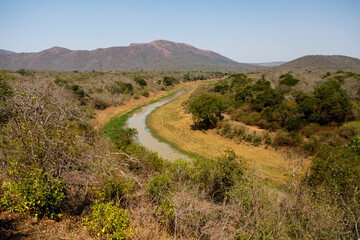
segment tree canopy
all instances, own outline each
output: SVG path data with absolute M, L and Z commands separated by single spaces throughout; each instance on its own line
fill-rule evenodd
M 194 120 L 198 123 L 203 122 L 206 126 L 210 127 L 214 126 L 218 120 L 222 119 L 221 113 L 227 108 L 227 104 L 226 103 L 221 97 L 214 95 L 206 94 L 204 93 L 198 97 L 190 103 L 189 108 L 190 113 L 192 113 Z

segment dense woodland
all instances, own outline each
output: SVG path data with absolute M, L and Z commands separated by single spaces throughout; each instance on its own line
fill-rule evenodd
M 0 217 L 0 235 L 10 239 L 31 238 L 54 239 L 62 237 L 85 239 L 97 238 L 114 239 L 360 239 L 360 74 L 341 70 L 324 72 L 314 81 L 303 78 L 300 72 L 271 73 L 264 71 L 237 74 L 202 72 L 60 72 L 37 72 L 19 70 L 0 72 L 0 160 L 1 164 Z M 242 144 L 252 144 L 288 153 L 289 164 L 294 170 L 287 186 L 277 186 L 266 181 L 255 171 L 247 167 L 242 156 L 237 156 L 231 150 L 215 159 L 196 158 L 192 161 L 178 160 L 170 162 L 134 142 L 136 129 L 109 129 L 105 131 L 95 131 L 89 122 L 95 110 L 125 104 L 130 99 L 144 97 L 162 90 L 168 90 L 180 82 L 209 79 L 222 78 L 218 83 L 203 87 L 192 96 L 184 107 L 193 115 L 197 129 L 217 128 L 218 134 Z M 299 156 L 309 158 L 312 163 L 301 171 L 296 170 Z M 248 131 L 247 125 L 257 126 L 266 130 L 263 136 Z

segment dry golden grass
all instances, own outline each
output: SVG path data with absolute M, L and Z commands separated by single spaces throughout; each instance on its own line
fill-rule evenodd
M 192 115 L 185 113 L 182 103 L 187 100 L 196 88 L 196 85 L 192 90 L 171 102 L 155 110 L 148 116 L 147 123 L 150 129 L 160 138 L 172 144 L 181 150 L 207 158 L 215 158 L 229 149 L 233 150 L 240 156 L 244 156 L 246 162 L 249 167 L 260 170 L 262 177 L 278 184 L 283 185 L 289 180 L 290 170 L 288 165 L 280 152 L 270 149 L 264 149 L 264 146 L 256 147 L 252 145 L 244 143 L 238 144 L 233 140 L 227 139 L 217 134 L 215 130 L 207 130 L 206 132 L 190 129 L 193 124 Z

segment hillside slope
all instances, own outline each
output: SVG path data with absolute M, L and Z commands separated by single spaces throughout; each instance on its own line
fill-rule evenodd
M 36 53 L 5 54 L 0 56 L 0 68 L 7 69 L 18 69 L 47 70 L 70 71 L 74 70 L 85 71 L 97 70 L 101 71 L 114 70 L 163 70 L 167 71 L 176 70 L 237 70 L 252 69 L 256 67 L 249 64 L 241 64 L 214 52 L 206 50 L 202 50 L 183 43 L 176 43 L 164 40 L 158 40 L 149 43 L 137 44 L 132 44 L 127 47 L 118 47 L 102 48 L 90 51 L 82 50 L 78 50 L 74 51 L 59 47 L 55 47 Z
M 301 57 L 294 60 L 281 65 L 278 67 L 285 69 L 332 69 L 337 68 L 335 69 L 344 68 L 360 68 L 360 59 L 345 56 L 339 55 L 310 55 L 302 57 Z

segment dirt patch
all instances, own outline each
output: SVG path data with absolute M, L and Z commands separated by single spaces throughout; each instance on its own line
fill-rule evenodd
M 62 240 L 69 239 L 93 239 L 88 233 L 81 225 L 81 218 L 79 217 L 73 218 L 75 217 L 64 216 L 62 220 L 58 222 L 53 220 L 42 220 L 36 221 L 32 218 L 27 215 L 21 214 L 17 214 L 5 211 L 0 212 L 0 240 L 11 239 L 15 240 L 20 239 L 47 239 L 51 240 L 56 239 Z

